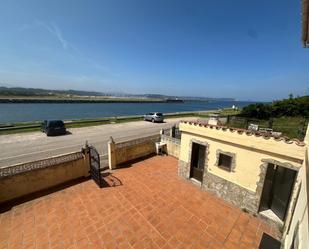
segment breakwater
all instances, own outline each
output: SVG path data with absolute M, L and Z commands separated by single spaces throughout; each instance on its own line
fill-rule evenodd
M 25 98 L 25 99 L 20 98 L 12 99 L 7 98 L 1 99 L 0 97 L 0 103 L 38 103 L 36 104 L 43 103 L 72 103 L 172 103 L 172 101 L 160 99 L 156 100 L 138 99 L 131 99 L 133 100 L 127 99 L 77 99 L 29 99 Z

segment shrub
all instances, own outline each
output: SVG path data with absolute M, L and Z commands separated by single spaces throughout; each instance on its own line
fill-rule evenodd
M 239 116 L 254 118 L 263 119 L 268 119 L 272 117 L 276 117 L 291 116 L 289 117 L 301 116 L 307 118 L 309 117 L 309 96 L 306 96 L 294 98 L 291 95 L 290 98 L 272 102 L 273 103 L 261 103 L 251 104 L 243 108 Z

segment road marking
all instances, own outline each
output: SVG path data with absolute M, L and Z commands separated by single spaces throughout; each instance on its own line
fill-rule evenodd
M 77 145 L 73 145 L 75 146 L 70 146 L 58 147 L 55 149 L 51 149 L 43 151 L 35 152 L 28 153 L 22 154 L 21 154 L 14 156 L 3 158 L 0 159 L 0 161 L 9 159 L 21 157 L 30 155 L 43 153 L 53 151 L 60 149 L 70 148 L 77 147 Z M 68 153 L 70 153 L 69 151 Z

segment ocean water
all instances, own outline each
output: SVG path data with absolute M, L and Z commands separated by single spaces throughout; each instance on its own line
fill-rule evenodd
M 87 119 L 119 116 L 140 115 L 150 112 L 158 112 L 167 113 L 192 111 L 215 110 L 222 108 L 226 108 L 234 106 L 241 107 L 245 106 L 253 102 L 235 101 L 223 101 L 201 102 L 195 102 L 176 103 L 24 103 L 0 104 L 0 123 L 35 121 L 41 121 L 47 119 L 60 119 L 64 120 Z

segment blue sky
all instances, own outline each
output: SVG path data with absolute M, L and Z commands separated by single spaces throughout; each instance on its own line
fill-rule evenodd
M 309 50 L 303 49 L 300 41 L 301 35 L 301 16 L 300 1 L 290 0 L 223 0 L 219 1 L 211 0 L 174 0 L 82 0 L 24 1 L 2 0 L 0 7 L 0 84 L 10 86 L 37 87 L 55 89 L 69 89 L 90 90 L 110 92 L 145 93 L 157 93 L 175 95 L 219 97 L 234 97 L 241 100 L 269 100 L 287 97 L 289 93 L 302 95 L 309 94 L 309 72 L 308 68 Z

